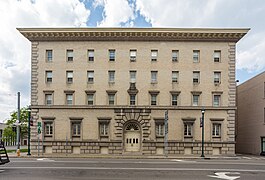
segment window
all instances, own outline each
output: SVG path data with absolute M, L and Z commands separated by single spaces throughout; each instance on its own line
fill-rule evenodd
M 92 94 L 87 94 L 87 105 L 94 105 L 94 93 Z
M 193 94 L 192 97 L 192 105 L 194 106 L 198 106 L 199 104 L 199 99 L 200 95 L 198 94 Z
M 45 136 L 52 136 L 53 134 L 53 122 L 44 122 L 44 130 Z
M 66 94 L 66 105 L 73 105 L 73 94 Z
M 221 72 L 214 72 L 214 84 L 220 84 L 221 82 Z
M 172 106 L 177 106 L 178 104 L 178 94 L 173 94 L 171 95 L 172 97 L 171 102 Z
M 136 95 L 132 94 L 130 96 L 130 105 L 136 105 Z
M 220 62 L 221 60 L 221 51 L 217 50 L 219 51 L 214 51 L 214 62 Z
M 173 83 L 177 83 L 178 81 L 179 76 L 179 72 L 177 71 L 172 71 L 172 81 Z
M 115 50 L 109 50 L 109 61 L 115 61 Z
M 156 136 L 164 136 L 165 132 L 165 129 L 164 122 L 160 121 L 162 122 L 156 122 L 155 128 L 156 134 Z
M 136 60 L 136 58 L 137 50 L 130 50 L 130 60 L 131 62 L 135 62 Z
M 71 61 L 69 62 L 73 61 L 73 50 L 67 50 L 67 61 Z
M 108 71 L 109 79 L 109 83 L 114 83 L 115 81 L 115 71 Z
M 53 103 L 53 94 L 45 94 L 45 105 L 52 105 Z
M 72 132 L 72 136 L 80 136 L 81 134 L 81 122 L 72 122 L 71 124 Z
M 103 122 L 105 121 L 99 123 L 100 132 L 100 136 L 108 136 L 109 134 L 109 122 Z
M 200 58 L 200 51 L 198 50 L 194 50 L 193 53 L 193 61 L 194 63 L 198 63 Z
M 179 51 L 177 50 L 172 50 L 172 61 L 174 62 L 178 62 Z
M 157 73 L 159 72 L 155 71 L 151 71 L 151 83 L 157 83 Z
M 157 61 L 158 51 L 159 50 L 151 50 L 151 61 Z
M 90 49 L 89 51 L 88 49 L 88 61 L 94 61 L 94 50 Z
M 151 94 L 151 105 L 157 105 L 157 94 Z
M 184 123 L 184 137 L 191 136 L 192 136 L 192 130 L 193 124 L 191 123 Z
M 194 84 L 198 84 L 200 81 L 200 72 L 198 71 L 193 71 L 193 82 Z
M 115 103 L 115 94 L 108 94 L 108 104 L 110 105 L 114 105 Z
M 52 71 L 46 71 L 46 83 L 51 83 L 52 81 Z
M 94 71 L 87 71 L 88 83 L 94 83 Z
M 73 71 L 67 71 L 66 73 L 67 79 L 67 83 L 70 83 L 68 84 L 73 83 Z
M 221 124 L 219 123 L 213 123 L 212 134 L 213 137 L 220 137 L 221 135 Z
M 51 62 L 53 58 L 53 51 L 51 50 L 46 50 L 46 60 L 47 62 Z
M 130 71 L 130 81 L 131 83 L 135 83 L 136 81 L 136 71 Z
M 217 107 L 220 106 L 221 102 L 220 104 L 221 100 L 221 95 L 218 95 L 214 94 L 213 97 L 213 106 Z

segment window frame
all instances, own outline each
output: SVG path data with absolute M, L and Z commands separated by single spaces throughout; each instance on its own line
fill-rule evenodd
M 178 83 L 179 81 L 179 71 L 172 71 L 172 83 Z M 174 75 L 175 73 L 175 77 Z
M 52 75 L 53 75 L 51 70 L 47 70 L 46 72 L 45 70 L 45 78 L 46 76 L 45 80 L 46 78 L 46 83 L 48 83 L 48 84 L 52 83 L 53 78 Z M 49 73 L 51 75 L 49 78 Z
M 214 50 L 213 59 L 215 64 L 216 63 L 220 63 L 221 61 L 221 50 Z
M 130 107 L 131 106 L 136 106 L 136 96 L 138 95 L 134 94 L 129 94 Z M 133 99 L 131 98 L 134 97 Z M 133 103 L 132 104 L 132 102 L 133 102 Z
M 200 71 L 193 71 L 193 84 L 199 84 L 200 82 Z M 196 76 L 197 74 L 197 77 Z M 197 82 L 196 80 L 197 79 Z
M 116 57 L 116 50 L 114 49 L 109 49 L 109 61 L 111 62 L 115 61 Z
M 74 93 L 65 93 L 66 99 L 65 104 L 69 106 L 75 105 L 74 104 Z M 70 100 L 67 98 L 71 97 L 71 99 Z M 69 103 L 70 101 L 71 103 L 72 104 Z
M 137 50 L 135 49 L 130 49 L 130 62 L 136 62 L 137 52 Z M 135 52 L 135 56 L 134 54 Z
M 200 50 L 193 50 L 193 63 L 199 63 L 200 61 Z
M 47 49 L 45 53 L 46 58 L 45 56 L 46 62 L 52 62 L 53 60 L 53 50 L 51 49 Z
M 219 71 L 214 71 L 214 83 L 215 85 L 220 84 L 221 84 L 221 72 Z M 217 80 L 218 78 L 218 82 Z
M 93 84 L 94 83 L 94 71 L 92 70 L 88 70 L 87 73 L 87 83 L 89 84 Z M 91 73 L 93 76 L 89 76 Z
M 93 106 L 94 104 L 94 93 L 88 93 L 86 94 L 87 98 L 87 105 L 89 106 Z M 88 97 L 90 96 L 91 97 L 92 95 L 92 100 Z M 92 103 L 91 104 L 91 102 L 92 102 Z
M 109 138 L 110 134 L 110 124 L 109 126 L 111 119 L 111 117 L 99 117 L 98 120 L 98 133 L 100 138 Z
M 73 78 L 74 74 L 73 71 L 66 71 L 66 80 L 67 84 L 72 84 L 73 82 Z M 72 77 L 70 76 L 72 73 Z
M 172 57 L 172 62 L 178 62 L 179 60 L 179 50 L 172 50 L 172 55 L 171 59 Z
M 109 70 L 108 73 L 108 82 L 111 83 L 115 83 L 115 70 Z
M 73 62 L 74 58 L 74 50 L 72 49 L 67 49 L 66 52 L 66 56 L 67 62 Z M 71 55 L 73 56 L 69 56 L 69 54 Z
M 221 105 L 221 93 L 219 94 L 220 93 L 216 94 L 218 93 L 213 93 L 213 107 L 220 107 Z M 215 99 L 216 101 L 215 97 L 219 97 L 218 100 L 218 104 L 216 104 L 216 103 Z
M 95 56 L 95 54 L 93 53 L 95 53 L 94 50 L 95 49 L 88 49 L 87 52 L 88 62 L 94 62 Z M 91 57 L 91 55 L 92 55 L 92 56 Z
M 53 91 L 46 91 L 48 92 L 44 92 L 44 103 L 46 106 L 50 106 L 53 105 Z M 48 100 L 48 96 L 49 96 L 51 97 L 50 102 L 51 102 L 49 105 Z
M 158 50 L 153 49 L 152 51 L 151 49 L 151 62 L 156 62 L 158 58 Z
M 54 122 L 52 121 L 45 120 L 43 121 L 44 133 L 44 137 L 53 137 L 54 131 Z
M 158 81 L 158 71 L 151 71 L 151 84 L 156 84 Z M 155 77 L 154 79 L 152 78 Z M 154 75 L 154 76 L 153 77 L 153 75 Z
M 221 136 L 222 124 L 219 122 L 213 122 L 212 125 L 212 133 L 211 133 L 213 138 L 220 138 Z

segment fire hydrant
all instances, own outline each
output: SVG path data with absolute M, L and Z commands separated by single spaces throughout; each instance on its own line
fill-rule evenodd
M 17 156 L 20 157 L 20 149 L 17 149 Z

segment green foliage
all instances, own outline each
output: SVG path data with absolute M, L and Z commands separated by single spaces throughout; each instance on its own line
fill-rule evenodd
M 6 123 L 7 125 L 8 126 L 4 129 L 3 136 L 3 140 L 6 141 L 10 140 L 11 139 L 15 139 L 17 133 L 15 127 L 16 126 L 15 124 L 17 120 L 17 111 L 13 111 L 10 115 L 10 119 L 8 119 Z M 20 120 L 21 124 L 20 129 L 20 137 L 23 138 L 27 134 L 28 118 L 28 107 L 24 107 L 20 109 Z

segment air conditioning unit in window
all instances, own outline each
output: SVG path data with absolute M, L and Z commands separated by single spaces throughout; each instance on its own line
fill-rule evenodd
M 131 56 L 130 59 L 131 62 L 135 62 L 136 61 L 136 57 Z

